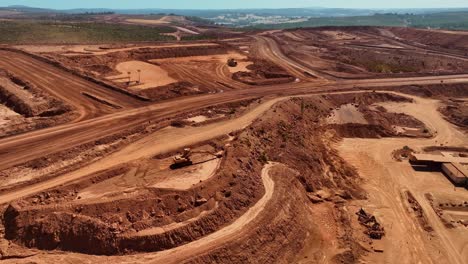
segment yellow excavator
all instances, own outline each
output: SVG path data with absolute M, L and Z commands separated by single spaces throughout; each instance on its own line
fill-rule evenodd
M 176 155 L 173 159 L 173 165 L 171 166 L 178 168 L 192 165 L 193 163 L 190 158 L 192 152 L 190 148 L 184 148 L 183 152 L 180 154 Z
M 223 156 L 223 152 L 221 151 L 215 154 L 211 152 L 207 151 L 198 151 L 194 152 L 189 148 L 184 148 L 182 153 L 179 154 L 173 157 L 173 164 L 171 165 L 171 169 L 175 169 L 193 165 L 193 161 L 191 159 L 191 155 L 195 153 L 206 153 L 212 155 L 217 158 L 221 158 Z

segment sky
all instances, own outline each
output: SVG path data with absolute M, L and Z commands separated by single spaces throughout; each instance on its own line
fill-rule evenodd
M 0 0 L 0 6 L 21 5 L 35 7 L 61 9 L 84 8 L 102 8 L 125 9 L 155 8 L 172 9 L 225 9 L 248 8 L 278 8 L 311 7 L 353 8 L 362 8 L 366 9 L 379 8 L 440 8 L 463 7 L 468 7 L 468 0 L 393 0 L 389 1 L 371 0 L 78 0 L 74 1 L 64 0 Z

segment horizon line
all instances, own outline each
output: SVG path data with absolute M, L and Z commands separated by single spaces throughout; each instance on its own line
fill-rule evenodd
M 119 8 L 97 7 L 79 7 L 63 9 L 59 9 L 51 7 L 41 7 L 21 5 L 11 5 L 7 6 L 0 6 L 0 8 L 21 8 L 48 9 L 52 10 L 63 11 L 81 9 L 96 9 L 119 10 L 152 10 L 150 9 L 159 10 L 214 10 L 212 11 L 221 10 L 271 10 L 294 9 L 337 9 L 360 10 L 404 10 L 417 9 L 421 10 L 442 9 L 468 9 L 468 5 L 465 7 L 418 7 L 396 8 L 389 7 L 373 8 L 367 8 L 345 7 L 269 7 L 247 8 L 164 8 L 152 7 L 130 8 Z

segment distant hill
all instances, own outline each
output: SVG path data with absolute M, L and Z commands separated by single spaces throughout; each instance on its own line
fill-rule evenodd
M 48 17 L 72 20 L 78 18 L 80 14 L 97 14 L 150 15 L 163 15 L 172 14 L 189 17 L 193 20 L 200 18 L 207 24 L 212 23 L 232 27 L 242 27 L 264 29 L 278 29 L 304 27 L 333 26 L 391 26 L 433 28 L 468 30 L 468 8 L 410 9 L 355 9 L 333 8 L 296 8 L 274 9 L 194 10 L 186 9 L 114 9 L 100 8 L 60 10 L 37 8 L 25 6 L 10 6 L 0 8 L 0 17 L 5 16 L 31 17 L 35 15 L 40 18 Z
M 191 9 L 160 9 L 156 8 L 138 9 L 123 9 L 101 8 L 91 8 L 71 9 L 63 10 L 38 8 L 19 5 L 0 7 L 0 10 L 13 10 L 26 13 L 71 13 L 75 14 L 80 13 L 97 13 L 112 12 L 118 14 L 140 14 L 144 15 L 162 13 L 167 14 L 171 13 L 186 16 L 196 16 L 206 18 L 211 18 L 225 14 L 253 14 L 267 16 L 278 16 L 295 17 L 299 16 L 304 17 L 331 17 L 354 16 L 366 16 L 378 13 L 393 13 L 404 14 L 406 13 L 419 14 L 438 13 L 443 12 L 468 11 L 468 7 L 452 9 L 448 8 L 426 9 L 361 9 L 337 8 L 322 8 L 320 7 L 306 8 L 258 9 L 219 9 L 213 10 Z
M 19 12 L 22 13 L 46 13 L 59 12 L 57 11 L 52 9 L 48 9 L 31 7 L 20 5 L 15 5 L 11 6 L 5 7 L 0 7 L 0 10 L 13 11 Z
M 336 26 L 386 26 L 407 27 L 426 28 L 460 30 L 468 30 L 468 11 L 459 11 L 457 12 L 446 12 L 417 14 L 398 14 L 394 13 L 376 14 L 369 16 L 336 17 L 330 17 L 310 18 L 305 21 L 295 23 L 263 24 L 255 25 L 254 28 L 263 29 L 281 29 L 307 27 Z

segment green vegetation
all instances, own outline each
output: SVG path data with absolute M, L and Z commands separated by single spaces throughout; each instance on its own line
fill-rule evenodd
M 181 39 L 183 41 L 189 41 L 206 40 L 210 40 L 217 39 L 217 37 L 212 35 L 207 35 L 202 34 L 198 35 L 190 35 L 182 36 Z
M 267 152 L 263 152 L 260 156 L 258 160 L 262 163 L 264 164 L 268 163 L 268 157 L 266 153 Z
M 52 44 L 92 43 L 125 42 L 162 41 L 175 39 L 173 37 L 162 35 L 162 33 L 171 33 L 175 31 L 172 27 L 149 27 L 133 25 L 112 24 L 91 22 L 62 22 L 40 21 L 31 21 L 0 21 L 0 43 Z
M 372 72 L 381 73 L 392 73 L 411 72 L 417 72 L 417 69 L 407 65 L 399 65 L 390 63 L 380 62 L 366 62 L 364 63 L 363 63 L 365 68 Z
M 272 24 L 267 24 L 255 26 L 254 28 L 261 29 L 281 29 L 307 27 L 336 26 L 393 26 L 406 27 L 429 28 L 443 29 L 460 30 L 468 30 L 468 12 L 443 12 L 441 13 L 413 15 L 415 14 L 377 14 L 370 16 L 337 17 L 329 17 L 311 18 L 307 21 L 298 23 Z
M 195 22 L 195 23 L 203 25 L 214 25 L 215 23 L 213 21 L 199 17 L 193 16 L 185 16 L 185 18 L 189 21 Z

